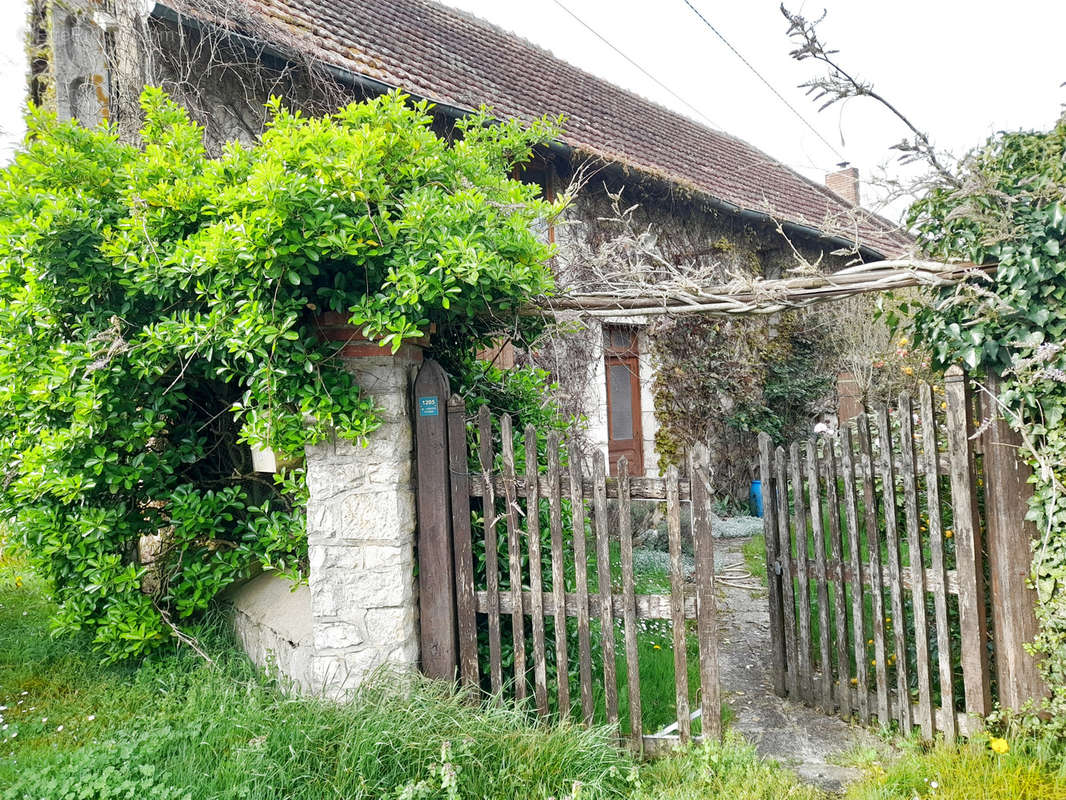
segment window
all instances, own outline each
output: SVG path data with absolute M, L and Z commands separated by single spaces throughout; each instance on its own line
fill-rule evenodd
M 620 457 L 626 457 L 631 475 L 643 475 L 643 439 L 641 425 L 639 358 L 636 328 L 620 326 L 604 326 L 605 367 L 607 398 L 608 454 L 610 474 L 617 475 L 617 462 Z

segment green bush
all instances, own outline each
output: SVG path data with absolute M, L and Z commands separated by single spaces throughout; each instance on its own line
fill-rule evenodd
M 0 486 L 0 508 L 56 590 L 56 630 L 87 631 L 106 658 L 143 654 L 171 638 L 170 618 L 179 623 L 201 613 L 220 590 L 258 566 L 298 575 L 306 558 L 302 471 L 292 468 L 271 481 L 252 471 L 248 445 L 266 445 L 289 457 L 332 432 L 359 442 L 380 424 L 372 400 L 360 393 L 330 344 L 317 337 L 315 318 L 320 311 L 342 312 L 369 337 L 393 349 L 436 326 L 439 340 L 473 352 L 531 296 L 551 290 L 550 249 L 530 229 L 559 208 L 537 199 L 537 189 L 509 177 L 552 128 L 547 123 L 494 125 L 478 114 L 459 123 L 460 136 L 451 144 L 433 134 L 428 108 L 395 93 L 312 120 L 270 102 L 271 122 L 256 146 L 230 145 L 217 160 L 207 157 L 201 130 L 159 90 L 148 89 L 141 99 L 146 118 L 139 147 L 121 143 L 113 129 L 88 130 L 33 110 L 24 149 L 0 176 L 0 458 L 7 468 Z M 158 551 L 150 567 L 137 557 L 141 537 L 159 534 Z M 511 324 L 520 331 L 536 324 L 521 317 Z
M 939 368 L 961 362 L 973 371 L 1004 375 L 1000 399 L 1010 425 L 1023 436 L 1022 454 L 1034 468 L 1034 494 L 1028 517 L 1035 522 L 1040 537 L 1034 544 L 1031 578 L 1037 593 L 1037 615 L 1042 629 L 1033 647 L 1042 656 L 1041 667 L 1053 693 L 1053 712 L 1060 725 L 1066 725 L 1066 440 L 1066 202 L 1066 116 L 1047 132 L 1000 133 L 964 160 L 959 184 L 934 189 L 911 209 L 910 218 L 923 248 L 933 257 L 999 265 L 988 279 L 941 290 L 935 301 L 917 308 L 912 325 L 915 340 L 930 349 Z

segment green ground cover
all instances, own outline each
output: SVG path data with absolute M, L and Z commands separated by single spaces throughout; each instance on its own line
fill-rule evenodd
M 394 685 L 373 684 L 348 706 L 288 696 L 255 670 L 229 641 L 219 618 L 201 632 L 216 667 L 185 650 L 163 652 L 135 664 L 102 665 L 81 636 L 52 638 L 47 623 L 55 608 L 47 586 L 18 559 L 0 556 L 0 800 L 301 800 L 379 798 L 485 799 L 580 798 L 771 800 L 822 800 L 820 792 L 797 782 L 789 772 L 758 758 L 753 749 L 733 733 L 721 745 L 696 746 L 645 764 L 620 747 L 611 728 L 540 722 L 526 710 L 506 704 L 486 704 L 439 685 L 413 678 L 401 692 Z M 892 740 L 882 750 L 854 758 L 867 776 L 847 791 L 848 800 L 999 800 L 1066 800 L 1066 775 L 1060 742 L 1005 738 L 995 751 L 986 735 L 960 746 L 924 746 L 912 740 Z

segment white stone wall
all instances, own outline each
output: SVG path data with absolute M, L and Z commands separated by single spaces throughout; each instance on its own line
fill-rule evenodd
M 412 479 L 413 437 L 407 401 L 411 361 L 377 356 L 345 359 L 359 385 L 379 406 L 383 425 L 369 436 L 365 447 L 334 439 L 306 449 L 308 493 L 307 518 L 310 570 L 308 585 L 291 592 L 291 584 L 273 575 L 262 575 L 228 594 L 234 610 L 234 628 L 240 643 L 255 663 L 278 673 L 302 693 L 344 700 L 371 672 L 381 668 L 411 670 L 418 668 L 419 648 L 414 550 L 416 518 Z
M 412 429 L 407 400 L 410 364 L 389 357 L 347 359 L 360 387 L 379 404 L 383 425 L 369 437 L 365 447 L 334 439 L 307 449 L 309 576 L 314 652 L 314 689 L 327 696 L 342 697 L 358 686 L 368 673 L 380 667 L 416 669 L 419 657 L 414 553 L 415 533 L 415 498 L 411 483 L 412 455 Z
M 227 593 L 225 600 L 233 609 L 233 629 L 238 641 L 254 663 L 277 674 L 295 690 L 302 693 L 316 692 L 310 591 L 306 585 L 293 586 L 291 582 L 272 573 L 266 573 Z

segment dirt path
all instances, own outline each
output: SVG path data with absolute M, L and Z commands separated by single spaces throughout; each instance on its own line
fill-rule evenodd
M 773 759 L 794 770 L 800 778 L 834 794 L 862 775 L 859 770 L 834 763 L 844 753 L 862 746 L 876 747 L 877 739 L 870 731 L 814 709 L 779 698 L 773 692 L 770 671 L 769 621 L 765 590 L 757 592 L 722 585 L 719 592 L 721 680 L 724 700 L 736 714 L 731 725 L 757 747 L 760 755 Z M 743 561 L 742 547 L 747 539 L 720 539 L 715 541 L 716 565 L 719 569 Z

